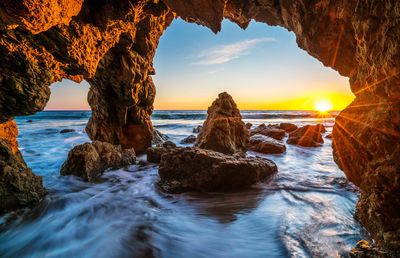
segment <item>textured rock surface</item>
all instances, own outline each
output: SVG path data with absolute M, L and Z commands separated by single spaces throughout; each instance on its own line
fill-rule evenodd
M 277 167 L 272 161 L 260 158 L 241 158 L 223 154 L 218 152 L 196 148 L 176 148 L 162 155 L 159 169 L 160 181 L 160 186 L 164 191 L 176 193 L 188 191 L 228 191 L 237 190 L 254 184 L 258 182 L 263 182 L 267 180 L 277 172 Z
M 176 148 L 176 144 L 170 141 L 167 141 L 154 147 L 151 147 L 146 150 L 147 157 L 147 161 L 155 163 L 160 163 L 161 157 L 164 153 L 168 152 L 173 149 Z
M 274 138 L 274 139 L 278 140 L 282 140 L 285 135 L 285 130 L 278 128 L 278 126 L 261 124 L 257 127 L 251 130 L 250 131 L 250 135 L 260 134 L 263 135 Z
M 289 133 L 297 129 L 298 128 L 295 124 L 289 123 L 280 123 L 279 125 L 279 129 L 280 128 L 284 130 Z
M 284 153 L 286 150 L 286 146 L 281 142 L 274 139 L 270 137 L 259 134 L 257 134 L 250 137 L 249 142 L 248 150 L 266 154 L 273 154 Z
M 97 141 L 92 142 L 94 143 L 86 143 L 76 146 L 69 152 L 67 160 L 63 163 L 60 174 L 65 175 L 73 175 L 78 176 L 87 181 L 92 181 L 100 176 L 106 169 L 113 168 L 118 168 L 133 164 L 135 163 L 136 159 L 135 151 L 132 149 L 122 149 L 122 147 L 118 145 L 113 145 L 109 143 Z
M 399 234 L 396 230 L 400 216 L 396 209 L 400 204 L 397 199 L 391 200 L 392 196 L 399 196 L 400 138 L 399 134 L 400 62 L 399 36 L 400 2 L 396 0 L 371 0 L 359 1 L 337 0 L 305 0 L 283 1 L 261 0 L 255 1 L 233 0 L 217 0 L 109 1 L 77 0 L 65 1 L 43 0 L 3 0 L 0 5 L 0 124 L 20 115 L 31 114 L 44 108 L 50 93 L 49 84 L 64 78 L 80 81 L 85 77 L 91 85 L 89 101 L 94 113 L 87 128 L 90 138 L 135 147 L 139 152 L 150 145 L 152 128 L 149 118 L 154 98 L 154 86 L 149 75 L 153 74 L 152 59 L 160 36 L 176 14 L 187 21 L 207 26 L 214 31 L 219 31 L 224 16 L 245 29 L 251 20 L 284 27 L 295 33 L 298 45 L 327 66 L 350 78 L 350 86 L 356 97 L 353 103 L 338 116 L 333 131 L 333 144 L 335 160 L 350 179 L 361 188 L 363 198 L 359 210 L 360 218 L 377 242 L 398 254 L 400 247 Z M 386 218 L 375 221 L 374 217 Z
M 301 146 L 306 147 L 317 147 L 321 145 L 324 141 L 321 134 L 323 130 L 325 130 L 322 126 L 316 125 L 306 125 L 295 130 L 290 133 L 287 142 L 288 144 L 292 144 Z
M 155 129 L 153 130 L 152 141 L 152 145 L 159 145 L 163 143 L 169 139 L 169 137 L 168 136 L 163 134 L 159 131 Z
M 25 163 L 18 149 L 18 144 L 16 139 L 18 132 L 15 121 L 10 121 L 0 125 L 0 213 L 33 204 L 39 201 L 46 193 L 42 183 L 42 178 L 32 173 Z
M 200 148 L 212 150 L 227 154 L 231 154 L 242 151 L 245 151 L 248 141 L 249 136 L 248 131 L 243 122 L 240 112 L 231 96 L 225 92 L 219 94 L 218 98 L 214 101 L 207 111 L 208 115 L 198 136 L 196 141 L 195 146 Z
M 197 137 L 193 135 L 189 135 L 189 136 L 181 140 L 181 143 L 184 144 L 191 144 L 195 143 L 195 142 L 197 138 Z

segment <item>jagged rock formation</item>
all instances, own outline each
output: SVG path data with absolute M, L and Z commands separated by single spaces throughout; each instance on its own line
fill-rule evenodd
M 31 169 L 28 168 L 23 159 L 21 154 L 18 149 L 17 137 L 18 133 L 17 127 L 15 121 L 8 121 L 10 122 L 0 124 L 0 213 L 29 205 L 39 201 L 45 194 L 45 190 L 42 185 L 42 178 L 32 173 Z
M 166 142 L 156 145 L 158 146 L 148 148 L 146 151 L 147 157 L 147 161 L 155 163 L 160 163 L 161 158 L 163 154 L 168 152 L 177 147 L 176 144 L 170 141 L 166 141 Z
M 282 1 L 262 0 L 254 1 L 232 0 L 145 0 L 141 1 L 77 0 L 66 1 L 44 0 L 3 0 L 0 5 L 0 122 L 6 122 L 16 116 L 30 114 L 43 109 L 50 95 L 48 85 L 63 78 L 79 81 L 85 78 L 91 85 L 89 101 L 94 114 L 88 125 L 88 132 L 91 138 L 142 150 L 149 146 L 152 130 L 149 118 L 155 93 L 150 75 L 154 73 L 151 63 L 158 40 L 175 15 L 210 28 L 215 32 L 221 30 L 221 22 L 224 16 L 245 29 L 251 20 L 284 27 L 295 33 L 298 45 L 327 66 L 350 78 L 350 86 L 356 97 L 353 103 L 337 117 L 332 136 L 335 160 L 351 181 L 362 189 L 362 196 L 358 210 L 359 218 L 379 244 L 398 254 L 400 249 L 399 230 L 400 216 L 398 212 L 400 191 L 399 169 L 400 165 L 400 104 L 400 41 L 400 2 L 396 0 L 367 0 L 363 1 L 347 0 L 306 0 Z
M 219 94 L 218 98 L 214 101 L 207 111 L 208 115 L 198 136 L 195 145 L 197 147 L 217 151 L 226 154 L 233 154 L 237 152 L 245 151 L 248 142 L 249 134 L 247 129 L 242 119 L 240 112 L 231 96 L 228 93 L 224 92 Z
M 113 168 L 114 169 L 130 165 L 135 163 L 136 157 L 134 149 L 124 149 L 119 145 L 113 145 L 106 142 L 95 141 L 92 143 L 85 143 L 74 147 L 69 153 L 67 159 L 62 166 L 60 173 L 63 175 L 73 175 L 78 176 L 87 181 L 92 181 L 101 176 L 106 169 Z
M 275 163 L 270 160 L 259 158 L 248 158 L 236 157 L 209 150 L 185 147 L 187 148 L 174 148 L 162 155 L 159 170 L 161 188 L 167 192 L 178 193 L 188 191 L 234 191 L 242 188 L 247 187 L 259 182 L 264 182 L 273 176 L 277 171 L 277 167 Z
M 288 138 L 287 141 L 288 144 L 292 144 L 301 146 L 306 147 L 317 147 L 321 145 L 324 141 L 321 133 L 326 130 L 325 129 L 322 125 L 306 125 L 295 130 L 290 133 Z

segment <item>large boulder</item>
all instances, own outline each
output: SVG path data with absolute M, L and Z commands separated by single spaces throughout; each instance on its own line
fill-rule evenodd
M 264 182 L 277 172 L 277 167 L 273 161 L 256 157 L 254 158 L 246 158 L 236 157 L 209 150 L 188 147 L 186 148 L 175 148 L 162 155 L 159 169 L 160 181 L 159 183 L 162 190 L 167 192 L 178 193 L 188 191 L 229 191 L 236 190 L 247 187 L 259 182 Z
M 276 154 L 283 153 L 286 151 L 286 147 L 283 143 L 272 138 L 264 135 L 258 134 L 251 136 L 249 140 L 248 150 L 257 152 L 265 154 Z
M 208 116 L 196 140 L 195 146 L 200 148 L 212 150 L 227 154 L 231 154 L 242 151 L 245 151 L 248 141 L 249 136 L 248 131 L 242 119 L 240 112 L 231 96 L 228 93 L 224 92 L 219 94 L 218 98 L 216 99 L 208 109 Z
M 160 163 L 161 157 L 164 153 L 168 152 L 173 149 L 176 148 L 176 144 L 170 141 L 167 141 L 154 147 L 151 147 L 146 150 L 147 157 L 147 161 L 154 163 Z
M 285 135 L 285 130 L 279 128 L 278 125 L 268 125 L 262 124 L 260 125 L 254 129 L 250 130 L 250 135 L 260 134 L 263 135 L 274 138 L 274 139 L 278 140 L 282 140 Z
M 319 125 L 308 125 L 301 127 L 290 133 L 287 142 L 289 144 L 297 145 L 305 147 L 317 147 L 321 145 L 324 141 L 321 134 L 325 129 L 323 126 Z
M 130 165 L 135 163 L 136 157 L 134 149 L 124 149 L 119 145 L 113 145 L 109 143 L 97 141 L 90 143 L 85 143 L 74 147 L 69 153 L 67 159 L 62 166 L 61 171 L 61 175 L 73 175 L 78 176 L 87 181 L 92 181 L 101 176 L 104 171 L 111 168 L 114 169 Z

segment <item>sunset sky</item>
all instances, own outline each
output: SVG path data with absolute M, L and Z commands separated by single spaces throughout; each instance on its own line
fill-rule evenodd
M 221 91 L 226 91 L 232 95 L 240 109 L 286 109 L 293 110 L 304 109 L 309 110 L 315 108 L 316 103 L 323 101 L 331 102 L 336 110 L 343 109 L 353 98 L 347 78 L 341 76 L 335 71 L 322 65 L 319 61 L 309 55 L 297 46 L 294 34 L 282 28 L 268 26 L 264 24 L 252 22 L 246 30 L 242 30 L 236 25 L 228 21 L 223 22 L 222 32 L 216 35 L 206 28 L 195 24 L 186 23 L 181 20 L 175 20 L 162 37 L 159 44 L 154 61 L 156 73 L 153 77 L 157 90 L 155 109 L 206 109 Z M 52 95 L 46 109 L 51 110 L 69 109 L 67 110 L 89 109 L 86 99 L 89 86 L 87 82 L 78 84 L 65 80 L 60 83 L 56 83 L 51 87 Z

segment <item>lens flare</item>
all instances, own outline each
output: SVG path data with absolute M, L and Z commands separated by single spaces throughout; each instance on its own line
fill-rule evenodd
M 314 103 L 314 109 L 322 113 L 325 113 L 331 110 L 333 106 L 333 105 L 330 100 L 326 99 L 322 99 L 317 101 Z

